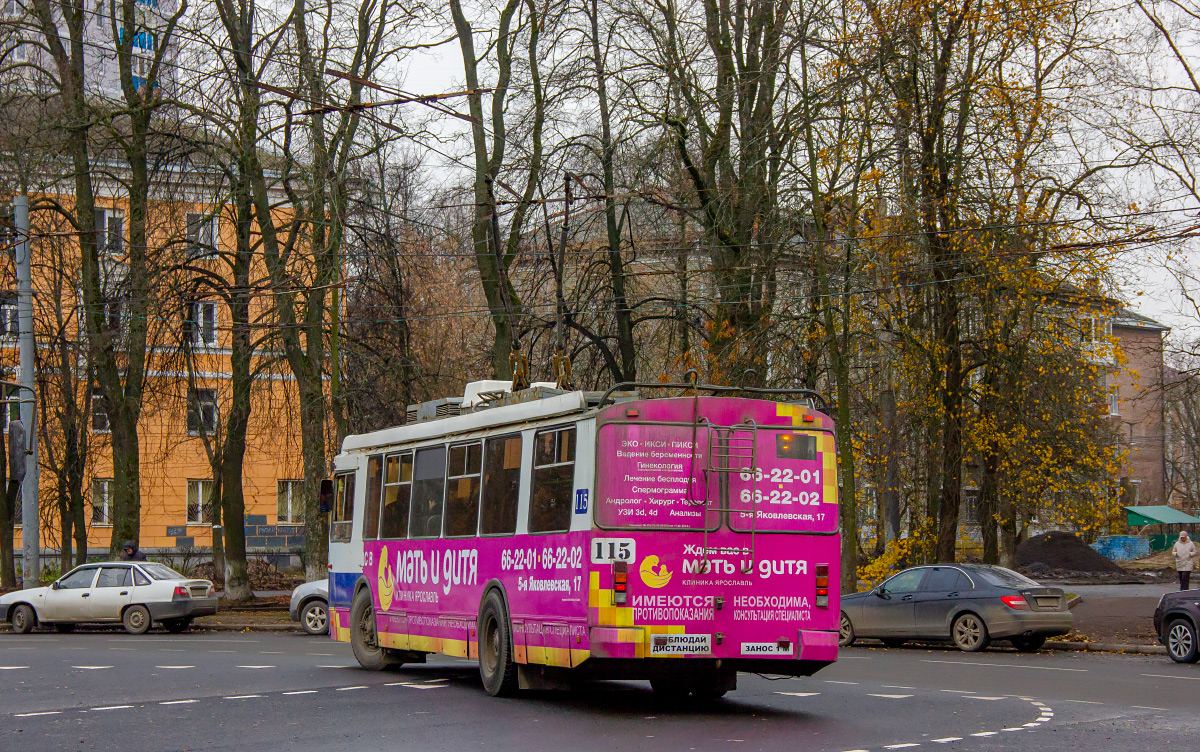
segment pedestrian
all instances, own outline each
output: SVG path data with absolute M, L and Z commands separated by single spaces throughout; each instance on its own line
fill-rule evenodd
M 146 561 L 146 557 L 144 553 L 140 551 L 136 542 L 132 540 L 127 540 L 124 545 L 124 555 L 123 559 L 126 561 Z
M 1188 590 L 1190 586 L 1190 578 L 1198 552 L 1196 544 L 1191 540 L 1187 531 L 1180 531 L 1179 540 L 1174 544 L 1172 551 L 1175 561 L 1181 590 Z

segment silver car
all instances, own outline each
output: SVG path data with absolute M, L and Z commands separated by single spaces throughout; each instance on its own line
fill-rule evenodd
M 847 646 L 862 637 L 879 638 L 887 646 L 898 646 L 909 640 L 934 641 L 951 641 L 963 651 L 972 652 L 985 649 L 992 639 L 1006 639 L 1021 652 L 1040 650 L 1047 637 L 1066 634 L 1074 627 L 1064 592 L 1058 588 L 1046 587 L 1012 570 L 992 565 L 938 565 L 912 568 L 902 571 L 871 590 L 842 597 L 840 645 Z
M 328 633 L 328 579 L 323 579 L 305 583 L 295 588 L 290 600 L 289 615 L 293 621 L 299 621 L 306 633 L 316 635 Z

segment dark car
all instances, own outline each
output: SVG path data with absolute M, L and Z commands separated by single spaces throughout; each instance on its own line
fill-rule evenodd
M 1037 651 L 1048 637 L 1066 634 L 1073 628 L 1073 621 L 1064 592 L 1059 588 L 1045 587 L 1012 570 L 992 565 L 947 565 L 916 567 L 902 571 L 869 591 L 843 596 L 842 603 L 840 644 L 845 647 L 861 637 L 879 638 L 888 646 L 898 646 L 909 640 L 934 641 L 951 641 L 963 651 L 972 652 L 985 649 L 993 638 L 1007 640 L 1020 651 Z
M 1166 647 L 1169 655 L 1174 661 L 1182 663 L 1193 663 L 1200 659 L 1200 640 L 1198 640 L 1198 627 L 1200 627 L 1200 588 L 1184 591 L 1168 593 L 1161 598 L 1154 615 L 1155 630 L 1161 643 Z

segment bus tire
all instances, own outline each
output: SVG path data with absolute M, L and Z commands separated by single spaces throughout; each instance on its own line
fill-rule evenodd
M 368 588 L 363 588 L 357 592 L 352 603 L 350 619 L 350 632 L 352 651 L 361 668 L 374 671 L 380 671 L 391 665 L 395 665 L 395 661 L 389 659 L 388 652 L 379 646 L 372 596 Z
M 512 696 L 518 689 L 517 665 L 513 657 L 511 632 L 506 606 L 498 590 L 493 589 L 486 595 L 480 609 L 477 628 L 479 664 L 482 684 L 489 695 L 495 697 Z

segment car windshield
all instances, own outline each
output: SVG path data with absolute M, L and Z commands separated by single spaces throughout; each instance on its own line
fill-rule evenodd
M 1030 587 L 1039 587 L 1038 583 L 1012 570 L 997 566 L 982 566 L 972 570 L 989 583 L 996 586 L 1017 588 Z
M 148 575 L 156 580 L 186 579 L 183 575 L 164 565 L 152 562 L 142 563 L 141 566 Z

